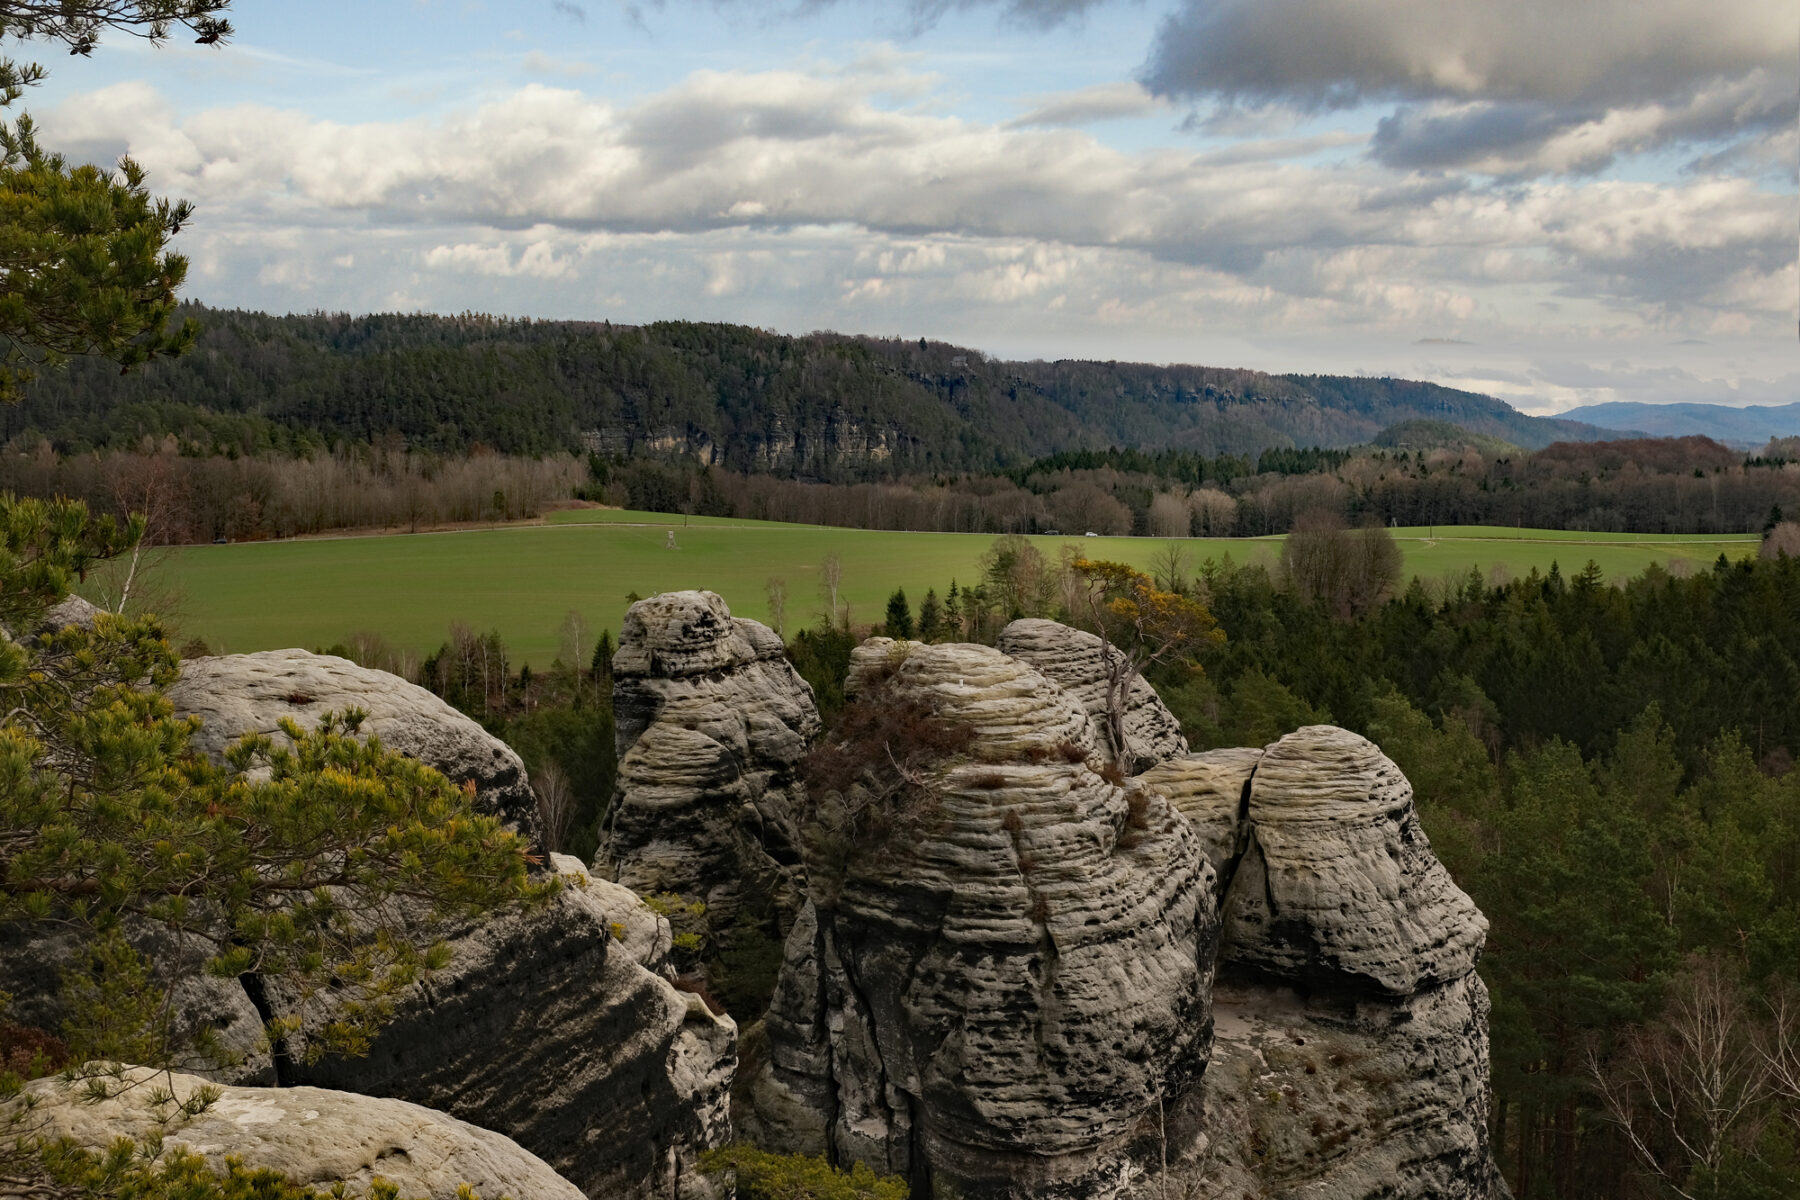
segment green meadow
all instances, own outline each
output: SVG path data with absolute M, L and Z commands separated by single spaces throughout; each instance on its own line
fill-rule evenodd
M 559 626 L 570 609 L 580 611 L 593 628 L 617 629 L 631 594 L 704 587 L 721 593 L 736 614 L 770 620 L 765 585 L 772 576 L 788 583 L 787 631 L 812 621 L 821 608 L 817 568 L 833 552 L 842 562 L 842 590 L 856 621 L 876 622 L 892 589 L 903 586 L 915 605 L 927 588 L 971 583 L 992 535 L 889 532 L 602 510 L 557 513 L 546 522 L 453 532 L 324 538 L 179 548 L 159 554 L 148 582 L 183 638 L 201 637 L 216 653 L 287 647 L 323 648 L 358 631 L 376 632 L 397 646 L 428 654 L 442 642 L 452 621 L 499 632 L 516 655 L 540 668 L 556 656 Z M 1707 567 L 1720 555 L 1754 554 L 1757 538 L 1596 534 L 1483 527 L 1396 528 L 1408 574 L 1428 578 L 1499 568 L 1516 576 L 1557 561 L 1569 573 L 1594 560 L 1610 579 L 1630 577 L 1654 562 Z M 1033 538 L 1053 561 L 1064 545 L 1146 569 L 1171 542 L 1146 538 L 1058 538 Z M 1210 557 L 1274 564 L 1281 538 L 1178 540 L 1191 570 Z

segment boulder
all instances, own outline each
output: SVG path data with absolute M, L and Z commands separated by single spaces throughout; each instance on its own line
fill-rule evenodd
M 474 784 L 477 808 L 494 815 L 535 841 L 539 825 L 535 798 L 523 763 L 511 748 L 431 692 L 387 672 L 364 668 L 342 658 L 291 649 L 245 654 L 199 657 L 182 662 L 180 679 L 166 691 L 178 714 L 200 716 L 204 723 L 191 744 L 215 758 L 246 734 L 255 733 L 282 739 L 281 720 L 289 717 L 304 729 L 316 728 L 324 714 L 358 707 L 368 714 L 360 730 L 378 737 L 386 748 L 428 764 L 457 784 Z
M 733 618 L 722 599 L 709 591 L 670 592 L 633 604 L 624 620 L 614 664 L 614 705 L 619 771 L 610 831 L 595 868 L 644 896 L 671 893 L 707 904 L 706 922 L 716 931 L 727 930 L 741 914 L 779 937 L 803 903 L 804 877 L 794 819 L 801 791 L 798 769 L 820 724 L 811 689 L 787 661 L 781 639 L 758 622 Z
M 1371 989 L 1390 996 L 1405 996 L 1462 978 L 1472 971 L 1486 937 L 1487 921 L 1433 855 L 1412 803 L 1412 788 L 1399 769 L 1366 739 L 1333 726 L 1308 726 L 1267 747 L 1255 767 L 1247 805 L 1248 842 L 1225 893 L 1222 962 L 1316 988 Z
M 1164 1099 L 1191 1090 L 1204 1066 L 1211 1032 L 1206 1000 L 1217 925 L 1211 898 L 1213 873 L 1188 822 L 1154 790 L 1112 784 L 1100 774 L 1094 725 L 1079 701 L 1029 664 L 984 646 L 897 644 L 876 638 L 856 651 L 850 686 L 883 688 L 883 699 L 924 702 L 974 732 L 967 753 L 931 763 L 923 781 L 939 807 L 920 829 L 849 854 L 839 879 L 813 881 L 814 908 L 795 923 L 768 1024 L 769 1060 L 751 1087 L 757 1135 L 778 1148 L 818 1152 L 909 1177 L 916 1197 L 1106 1197 L 1118 1194 L 1135 1172 L 1143 1126 Z
M 102 610 L 82 597 L 71 594 L 45 612 L 38 626 L 38 633 L 55 633 L 71 626 L 86 630 L 93 630 L 96 618 Z
M 1120 665 L 1124 657 L 1093 634 L 1045 619 L 1023 618 L 1006 625 L 995 644 L 1000 651 L 1028 663 L 1070 693 L 1093 720 L 1105 755 L 1133 775 L 1154 764 L 1187 753 L 1189 748 L 1179 724 L 1152 687 L 1140 676 L 1133 676 L 1127 688 L 1123 726 L 1131 751 L 1129 763 L 1111 743 L 1107 713 L 1108 673 L 1104 654 Z
M 265 1035 L 263 1019 L 241 981 L 204 974 L 203 967 L 214 947 L 197 939 L 181 939 L 160 923 L 129 918 L 124 926 L 129 940 L 146 959 L 156 985 L 168 989 L 175 1055 L 182 1068 L 216 1082 L 265 1086 L 277 1083 L 275 1064 Z M 63 970 L 81 961 L 85 941 L 67 924 L 56 921 L 0 921 L 0 991 L 10 997 L 3 1015 L 9 1020 L 57 1033 L 71 1014 L 61 985 Z M 202 1054 L 200 1044 L 203 1033 L 215 1050 Z
M 26 1086 L 32 1128 L 45 1138 L 65 1137 L 90 1150 L 104 1151 L 120 1136 L 142 1140 L 161 1136 L 166 1148 L 202 1155 L 214 1169 L 222 1169 L 228 1157 L 240 1158 L 247 1166 L 274 1169 L 322 1192 L 342 1183 L 355 1194 L 366 1194 L 375 1177 L 394 1183 L 407 1200 L 454 1200 L 465 1183 L 484 1200 L 583 1200 L 583 1193 L 541 1160 L 500 1135 L 419 1105 L 317 1088 L 222 1087 L 211 1104 L 195 1116 L 180 1115 L 174 1104 L 157 1102 L 157 1093 L 165 1091 L 177 1102 L 186 1102 L 210 1082 L 197 1076 L 130 1067 L 115 1075 L 105 1064 L 91 1064 L 80 1074 L 108 1082 L 109 1098 L 95 1101 L 84 1080 L 38 1079 Z
M 698 1153 L 730 1140 L 729 1089 L 736 1066 L 736 1025 L 663 977 L 669 948 L 668 924 L 627 889 L 591 875 L 572 857 L 551 858 L 565 885 L 547 908 L 488 919 L 451 939 L 451 966 L 402 994 L 366 1057 L 305 1060 L 305 1030 L 289 1044 L 285 1081 L 409 1100 L 504 1134 L 540 1157 L 590 1196 L 641 1200 L 712 1195 L 712 1184 L 693 1170 Z M 330 1016 L 325 1012 L 305 1016 L 307 1029 Z

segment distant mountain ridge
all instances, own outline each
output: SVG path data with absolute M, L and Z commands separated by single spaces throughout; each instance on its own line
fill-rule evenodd
M 0 441 L 35 432 L 64 452 L 174 438 L 192 452 L 293 452 L 336 442 L 375 443 L 459 454 L 482 448 L 511 453 L 595 452 L 609 459 L 680 458 L 743 472 L 832 480 L 999 469 L 1067 449 L 1176 448 L 1209 455 L 1366 444 L 1384 429 L 1409 420 L 1440 421 L 1524 447 L 1614 436 L 1590 424 L 1528 416 L 1491 397 L 1417 381 L 1079 360 L 1008 362 L 945 343 L 821 333 L 792 337 L 743 326 L 673 321 L 633 327 L 591 322 L 513 320 L 477 315 L 271 315 L 187 306 L 206 328 L 193 354 L 122 377 L 105 363 L 79 361 L 36 382 L 21 405 L 0 409 Z
M 1783 405 L 1738 407 L 1705 403 L 1652 404 L 1636 402 L 1612 402 L 1574 408 L 1561 416 L 1612 430 L 1637 430 L 1656 437 L 1707 436 L 1740 448 L 1755 448 L 1774 438 L 1800 435 L 1800 402 Z

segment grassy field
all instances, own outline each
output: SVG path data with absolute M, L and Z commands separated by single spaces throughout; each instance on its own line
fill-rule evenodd
M 788 631 L 811 620 L 820 607 L 816 577 L 820 559 L 835 551 L 842 561 L 843 590 L 857 621 L 879 621 L 887 595 L 902 585 L 915 604 L 927 588 L 971 582 L 992 536 L 869 531 L 599 510 L 557 513 L 546 523 L 467 531 L 186 547 L 165 553 L 152 578 L 183 637 L 201 637 L 216 651 L 240 652 L 289 646 L 323 647 L 358 631 L 377 632 L 398 646 L 426 653 L 438 647 L 452 621 L 499 631 L 516 654 L 541 667 L 557 654 L 557 630 L 569 610 L 579 610 L 595 628 L 617 629 L 628 595 L 702 586 L 721 593 L 737 614 L 768 620 L 765 582 L 774 575 L 788 581 Z M 1710 565 L 1721 552 L 1736 556 L 1755 552 L 1756 538 L 1613 535 L 1476 527 L 1396 528 L 1409 574 L 1430 578 L 1500 565 L 1516 576 L 1558 560 L 1567 573 L 1594 559 L 1610 579 L 1634 575 L 1652 562 Z M 1034 538 L 1051 559 L 1070 541 L 1092 556 L 1126 561 L 1144 569 L 1170 543 L 1150 538 Z M 1179 540 L 1191 566 L 1229 553 L 1236 562 L 1276 560 L 1280 538 Z

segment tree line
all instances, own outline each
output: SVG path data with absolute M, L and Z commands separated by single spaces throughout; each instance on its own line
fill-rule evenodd
M 589 476 L 585 463 L 571 454 L 533 458 L 492 454 L 444 457 L 378 447 L 346 447 L 305 456 L 188 456 L 167 441 L 136 449 L 60 456 L 40 441 L 27 453 L 0 454 L 0 491 L 41 498 L 66 497 L 82 500 L 92 511 L 122 518 L 135 512 L 147 517 L 147 540 L 160 545 L 289 537 L 347 528 L 418 529 L 449 523 L 516 520 L 538 516 L 553 504 L 570 499 Z
M 1748 457 L 1703 437 L 1556 444 L 1535 452 L 1460 445 L 1413 449 L 1364 447 L 1353 450 L 1267 451 L 1256 457 L 1113 451 L 1059 454 L 1007 472 L 854 483 L 807 481 L 666 463 L 593 461 L 588 497 L 637 509 L 866 528 L 962 532 L 1130 535 L 1169 538 L 1251 536 L 1287 533 L 1310 514 L 1327 514 L 1347 525 L 1489 525 L 1638 533 L 1742 533 L 1763 531 L 1774 513 L 1800 511 L 1800 455 L 1778 443 Z

